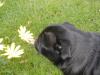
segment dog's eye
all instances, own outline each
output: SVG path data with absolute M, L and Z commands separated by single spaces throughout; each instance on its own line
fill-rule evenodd
M 54 47 L 54 49 L 57 54 L 61 54 L 62 46 L 58 44 L 57 43 Z
M 63 46 L 56 44 L 54 48 L 55 48 L 55 50 L 59 51 L 63 48 L 61 47 Z
M 61 50 L 62 48 L 63 47 L 59 45 L 58 48 L 59 49 Z

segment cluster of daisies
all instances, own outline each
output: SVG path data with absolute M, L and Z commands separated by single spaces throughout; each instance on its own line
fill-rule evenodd
M 3 56 L 1 57 L 5 56 L 9 59 L 21 57 L 22 54 L 24 54 L 24 50 L 22 48 L 21 50 L 21 45 L 17 45 L 14 43 L 9 44 L 11 45 L 7 45 L 3 44 L 3 40 L 5 39 L 1 38 L 0 39 L 0 56 Z M 30 44 L 34 44 L 34 40 L 35 42 L 33 35 L 29 30 L 28 32 L 25 26 L 20 26 L 19 30 L 18 28 L 19 37 L 24 41 L 25 41 Z M 0 1 L 0 7 L 2 7 L 4 5 L 5 1 L 4 2 Z
M 15 43 L 11 43 L 11 44 L 6 46 L 6 45 L 3 44 L 3 38 L 0 38 L 0 51 L 2 51 L 4 52 L 0 55 L 3 56 L 7 56 L 8 59 L 16 58 L 21 57 L 22 54 L 24 54 L 24 50 L 22 48 L 21 50 L 21 45 L 16 45 Z M 33 35 L 29 30 L 28 32 L 25 26 L 20 26 L 19 30 L 18 28 L 19 37 L 24 41 L 25 41 L 30 44 L 34 44 L 35 39 L 34 39 Z

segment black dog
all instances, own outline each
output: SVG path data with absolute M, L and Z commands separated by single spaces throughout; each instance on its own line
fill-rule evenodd
M 68 23 L 65 23 L 61 25 L 55 25 L 49 26 L 43 30 L 43 31 L 39 36 L 35 43 L 35 46 L 37 50 L 51 61 L 58 67 L 63 71 L 64 75 L 100 75 L 100 35 L 96 33 L 88 32 L 84 32 L 77 29 L 72 25 Z

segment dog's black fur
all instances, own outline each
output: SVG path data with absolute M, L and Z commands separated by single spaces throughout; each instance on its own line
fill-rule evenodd
M 35 46 L 38 51 L 39 52 L 49 59 L 51 61 L 58 67 L 61 69 L 64 74 L 65 75 L 100 75 L 100 35 L 96 33 L 88 32 L 84 32 L 77 29 L 72 25 L 68 23 L 66 23 L 59 25 L 55 25 L 49 26 L 43 30 L 43 31 L 39 36 L 35 43 Z

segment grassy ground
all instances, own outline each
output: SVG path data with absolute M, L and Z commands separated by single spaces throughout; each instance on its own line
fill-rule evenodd
M 3 37 L 4 39 L 4 43 L 10 44 L 12 42 L 16 42 L 17 44 L 21 44 L 25 51 L 24 55 L 20 58 L 19 59 L 15 59 L 9 60 L 5 58 L 5 59 L 0 57 L 0 75 L 62 75 L 62 74 L 56 67 L 52 65 L 52 63 L 42 56 L 37 54 L 37 53 L 33 46 L 30 45 L 25 42 L 21 41 L 19 37 L 18 38 L 18 33 L 17 31 L 20 25 L 24 25 L 25 26 L 37 37 L 38 35 L 43 29 L 45 27 L 49 24 L 58 23 L 62 23 L 66 21 L 67 21 L 73 24 L 78 28 L 85 31 L 100 31 L 100 0 L 4 0 L 5 2 L 5 4 L 1 7 L 0 8 L 0 38 Z

